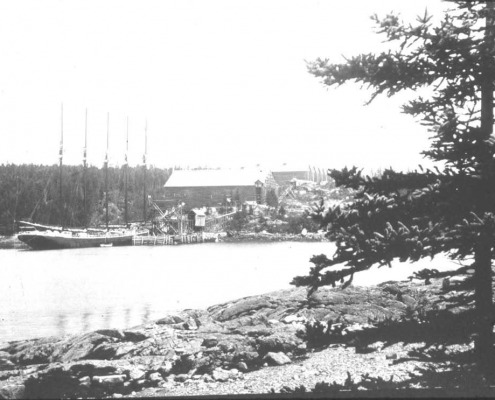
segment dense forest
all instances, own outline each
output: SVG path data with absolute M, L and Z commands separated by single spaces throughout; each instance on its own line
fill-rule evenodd
M 86 185 L 84 185 L 83 166 L 62 166 L 62 196 L 60 196 L 60 170 L 58 165 L 46 166 L 29 164 L 17 165 L 0 165 L 0 234 L 8 234 L 16 231 L 16 221 L 23 220 L 44 224 L 74 227 L 95 226 L 105 222 L 105 168 L 88 167 L 86 171 Z M 108 167 L 109 221 L 112 225 L 124 223 L 125 195 L 125 167 L 118 168 Z M 128 221 L 143 220 L 144 168 L 140 167 L 128 167 Z M 163 187 L 172 170 L 150 167 L 146 172 L 146 193 L 154 198 L 159 198 L 163 193 Z M 84 210 L 84 186 L 86 186 L 86 214 Z

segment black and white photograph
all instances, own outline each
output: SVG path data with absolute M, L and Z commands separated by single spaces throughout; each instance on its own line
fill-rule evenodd
M 493 270 L 495 255 L 495 2 L 440 0 L 0 0 L 0 399 L 214 398 L 495 398 L 495 316 Z

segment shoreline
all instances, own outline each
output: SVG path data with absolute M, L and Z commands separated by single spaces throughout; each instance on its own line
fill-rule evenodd
M 330 242 L 325 236 L 324 233 L 312 233 L 310 232 L 304 235 L 302 234 L 288 234 L 261 232 L 257 233 L 253 232 L 240 232 L 238 233 L 228 233 L 225 235 L 218 238 L 219 242 L 228 242 L 232 243 L 249 241 L 258 242 L 284 241 L 311 242 Z
M 261 232 L 257 233 L 253 232 L 243 232 L 237 233 L 223 232 L 218 234 L 217 238 L 217 242 L 233 243 L 252 242 L 258 242 L 262 243 L 271 242 L 280 242 L 284 241 L 289 242 L 329 242 L 325 235 L 320 233 L 294 234 L 283 234 L 277 233 L 273 234 L 265 232 Z M 29 246 L 17 239 L 17 234 L 7 236 L 0 236 L 0 249 L 30 249 Z
M 28 246 L 19 240 L 17 238 L 17 234 L 13 234 L 15 235 L 1 236 L 0 237 L 0 249 L 29 249 L 29 246 Z
M 417 362 L 395 366 L 392 362 L 398 354 L 404 355 L 413 350 L 415 345 L 396 344 L 388 347 L 378 344 L 374 352 L 361 354 L 344 344 L 336 344 L 315 352 L 301 337 L 306 321 L 342 320 L 354 330 L 362 329 L 371 319 L 400 318 L 427 298 L 429 308 L 436 302 L 447 302 L 441 279 L 434 279 L 429 286 L 412 282 L 386 282 L 369 288 L 351 287 L 344 289 L 321 288 L 308 299 L 306 288 L 294 288 L 243 298 L 212 306 L 204 310 L 183 310 L 150 323 L 127 329 L 104 329 L 77 335 L 43 338 L 10 342 L 0 346 L 0 393 L 7 398 L 21 398 L 45 393 L 46 397 L 123 396 L 134 396 L 253 393 L 266 393 L 268 384 L 279 390 L 288 384 L 311 384 L 323 378 L 321 371 L 326 370 L 331 381 L 345 377 L 343 366 L 336 374 L 324 366 L 336 357 L 342 359 L 342 363 L 356 374 L 371 372 L 388 379 L 391 372 L 404 379 L 409 367 Z M 381 369 L 370 370 L 369 366 L 378 360 Z M 455 350 L 469 351 L 469 345 Z M 285 377 L 284 368 L 292 374 Z

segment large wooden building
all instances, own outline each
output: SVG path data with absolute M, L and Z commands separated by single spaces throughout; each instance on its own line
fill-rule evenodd
M 309 180 L 311 175 L 311 168 L 304 169 L 291 166 L 284 164 L 284 165 L 272 169 L 271 171 L 273 176 L 275 180 L 278 185 L 284 187 L 289 186 L 293 179 L 304 180 Z
M 165 198 L 169 203 L 185 203 L 184 208 L 188 210 L 200 207 L 218 207 L 227 203 L 239 205 L 247 201 L 254 201 L 265 204 L 267 191 L 278 187 L 271 172 L 257 169 L 225 169 L 223 170 L 174 170 L 164 186 Z

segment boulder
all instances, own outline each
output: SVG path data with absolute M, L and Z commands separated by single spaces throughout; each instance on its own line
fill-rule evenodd
M 150 374 L 148 379 L 153 383 L 157 384 L 157 383 L 162 381 L 163 379 L 161 374 L 157 372 Z
M 303 316 L 292 315 L 288 315 L 283 318 L 282 318 L 281 322 L 283 322 L 287 324 L 296 323 L 303 323 L 307 321 L 307 319 Z
M 264 361 L 270 365 L 284 365 L 290 363 L 291 363 L 291 359 L 286 355 L 282 352 L 275 353 L 273 352 L 268 352 L 263 359 L 263 361 Z
M 385 343 L 381 341 L 377 341 L 377 342 L 371 344 L 368 346 L 376 351 L 380 351 L 384 348 L 385 344 Z
M 226 321 L 240 316 L 245 314 L 250 315 L 254 314 L 256 310 L 274 308 L 276 305 L 271 300 L 268 296 L 255 296 L 248 298 L 242 299 L 235 302 L 231 303 L 223 309 L 217 317 L 218 321 Z
M 410 306 L 411 307 L 416 305 L 417 303 L 417 301 L 411 296 L 407 295 L 403 295 L 402 298 L 402 302 L 408 306 Z
M 235 351 L 236 349 L 236 345 L 229 341 L 223 341 L 218 344 L 219 349 L 224 353 L 230 353 Z
M 315 305 L 320 306 L 324 305 L 326 306 L 346 304 L 347 300 L 348 300 L 348 296 L 346 292 L 340 291 L 319 290 L 311 294 L 311 295 L 308 299 L 311 305 Z
M 219 342 L 217 338 L 213 337 L 208 337 L 210 338 L 205 338 L 202 343 L 201 346 L 205 346 L 203 347 L 209 348 L 217 346 L 218 342 Z
M 156 324 L 163 325 L 168 325 L 177 324 L 185 322 L 182 318 L 176 315 L 169 315 L 167 316 L 162 318 L 156 321 Z
M 260 353 L 262 354 L 270 352 L 291 352 L 295 350 L 298 345 L 302 343 L 301 339 L 295 336 L 295 332 L 286 331 L 288 332 L 277 332 L 270 336 L 257 338 L 256 341 Z
M 163 363 L 161 367 L 158 368 L 158 372 L 164 376 L 168 375 L 171 371 L 173 367 L 173 364 L 169 361 L 167 361 Z
M 144 378 L 146 374 L 146 371 L 138 367 L 133 367 L 135 368 L 130 369 L 129 374 L 129 378 L 134 381 L 137 381 Z
M 246 327 L 248 328 L 244 331 L 249 337 L 253 337 L 270 336 L 273 332 L 273 330 L 269 328 L 261 327 L 262 328 L 254 327 L 256 328 Z M 243 332 L 242 328 L 240 331 Z
M 132 363 L 135 365 L 139 365 L 139 367 L 144 369 L 147 371 L 157 372 L 164 364 L 167 360 L 165 356 L 140 356 L 132 358 Z
M 0 371 L 5 370 L 10 370 L 15 368 L 15 364 L 8 359 L 6 358 L 0 358 Z
M 89 388 L 91 385 L 91 378 L 89 376 L 86 376 L 79 378 L 79 385 L 82 387 Z
M 375 350 L 374 348 L 368 345 L 359 343 L 355 345 L 355 353 L 358 354 L 368 354 L 374 352 Z
M 182 354 L 179 359 L 177 359 L 172 368 L 173 372 L 178 374 L 190 372 L 193 369 L 197 368 L 197 362 L 196 357 L 192 354 Z
M 254 351 L 247 351 L 243 352 L 239 352 L 236 356 L 236 360 L 239 360 L 239 362 L 243 362 L 247 364 L 248 366 L 250 365 L 252 366 L 257 364 L 260 358 L 260 356 L 258 352 Z
M 144 378 L 133 382 L 133 384 L 134 388 L 138 390 L 146 386 L 146 380 Z
M 460 284 L 465 282 L 468 278 L 466 275 L 457 275 L 459 276 L 454 276 L 450 277 L 450 283 L 455 285 Z
M 125 339 L 125 335 L 124 334 L 121 330 L 115 329 L 103 329 L 95 331 L 95 333 L 105 336 L 111 337 L 119 340 L 123 340 Z
M 112 338 L 108 336 L 99 334 L 95 332 L 91 332 L 71 339 L 62 347 L 60 347 L 60 352 L 55 352 L 53 361 L 70 362 L 91 358 L 90 355 L 94 348 L 100 344 L 111 341 Z
M 110 343 L 101 343 L 92 350 L 87 356 L 88 359 L 105 360 L 109 360 L 115 358 L 118 348 L 118 344 Z
M 247 372 L 248 371 L 248 367 L 246 363 L 241 361 L 236 364 L 238 370 L 243 372 Z
M 176 382 L 184 382 L 189 379 L 189 375 L 185 374 L 180 374 L 176 376 L 175 379 Z
M 403 294 L 403 292 L 399 286 L 395 283 L 382 283 L 383 287 L 382 288 L 383 292 L 393 294 L 391 295 L 396 295 Z
M 48 363 L 54 361 L 52 356 L 55 350 L 57 345 L 54 343 L 41 343 L 33 342 L 32 345 L 23 349 L 19 352 L 14 355 L 11 360 L 21 365 L 41 364 Z
M 125 341 L 129 341 L 134 343 L 143 341 L 149 338 L 149 335 L 141 331 L 128 331 L 128 330 L 123 332 L 124 338 Z
M 114 389 L 123 386 L 126 376 L 122 374 L 122 375 L 95 376 L 93 376 L 92 381 L 94 385 L 102 388 L 109 389 Z
M 125 343 L 118 343 L 115 347 L 115 353 L 113 357 L 113 359 L 119 359 L 127 355 L 132 352 L 135 348 L 135 344 L 133 343 L 129 343 L 123 342 Z
M 216 381 L 222 382 L 226 382 L 230 377 L 230 372 L 220 368 L 216 368 L 212 373 L 212 378 Z
M 183 325 L 183 329 L 188 330 L 198 330 L 198 328 L 199 328 L 197 323 L 193 318 L 189 318 Z
M 0 399 L 25 399 L 25 385 L 20 383 L 0 382 Z

